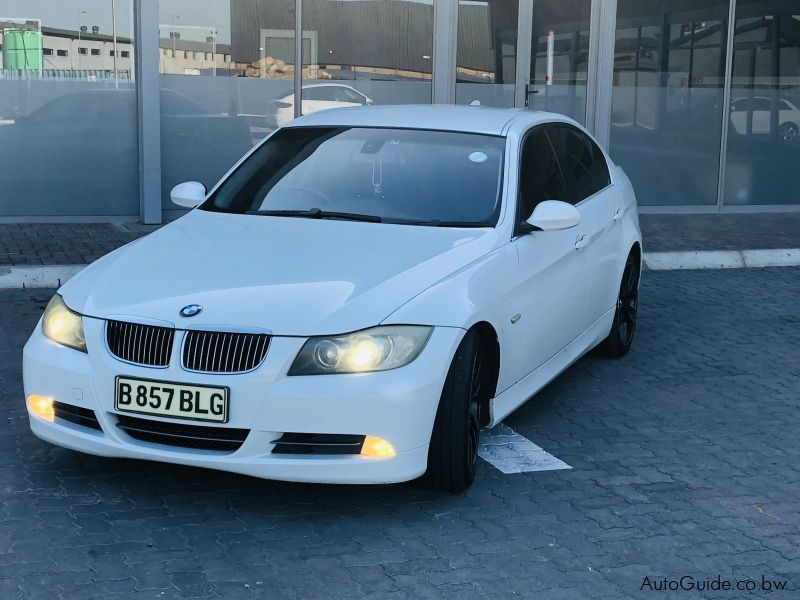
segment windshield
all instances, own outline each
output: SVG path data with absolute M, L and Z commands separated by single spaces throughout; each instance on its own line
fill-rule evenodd
M 238 168 L 200 208 L 211 211 L 319 218 L 348 218 L 352 220 L 446 226 L 495 226 L 499 215 L 504 145 L 504 137 L 428 130 L 334 127 L 297 127 L 279 130 Z

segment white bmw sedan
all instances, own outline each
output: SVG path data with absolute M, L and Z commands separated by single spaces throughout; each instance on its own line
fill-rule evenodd
M 224 470 L 272 479 L 335 483 L 389 483 L 425 476 L 431 485 L 445 490 L 464 490 L 474 479 L 481 427 L 493 427 L 590 349 L 617 358 L 629 351 L 636 322 L 641 243 L 635 197 L 629 180 L 579 125 L 561 116 L 538 112 L 466 107 L 430 106 L 349 108 L 311 114 L 274 133 L 234 167 L 209 194 L 197 183 L 182 184 L 172 192 L 175 203 L 196 208 L 175 222 L 100 259 L 65 284 L 53 298 L 24 350 L 24 385 L 32 432 L 51 443 L 96 455 L 145 459 Z

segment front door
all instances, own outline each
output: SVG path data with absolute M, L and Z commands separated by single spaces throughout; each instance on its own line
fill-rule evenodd
M 515 324 L 513 328 L 517 351 L 509 358 L 513 363 L 514 380 L 518 381 L 546 362 L 572 341 L 586 325 L 582 317 L 584 302 L 581 292 L 584 274 L 580 273 L 582 256 L 575 246 L 577 232 L 575 228 L 558 231 L 536 231 L 524 234 L 516 233 L 513 243 L 518 253 L 518 275 L 516 284 L 511 290 L 509 299 Z M 518 226 L 528 218 L 539 203 L 546 200 L 559 200 L 568 201 L 570 193 L 558 164 L 553 147 L 544 127 L 540 126 L 530 131 L 523 140 L 519 171 Z

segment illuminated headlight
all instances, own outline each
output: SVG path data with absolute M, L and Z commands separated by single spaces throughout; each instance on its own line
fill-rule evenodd
M 42 331 L 45 336 L 55 342 L 86 353 L 86 346 L 81 316 L 68 308 L 63 301 L 60 295 L 56 294 L 52 299 L 45 310 L 42 320 Z
M 425 326 L 402 326 L 383 326 L 339 336 L 309 338 L 296 358 L 288 375 L 308 375 L 358 373 L 390 370 L 409 364 L 419 355 L 430 337 L 432 328 Z

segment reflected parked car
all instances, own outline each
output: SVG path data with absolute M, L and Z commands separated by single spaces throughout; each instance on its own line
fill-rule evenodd
M 0 200 L 0 212 L 7 214 L 57 214 L 65 212 L 61 203 L 74 204 L 70 212 L 85 214 L 136 214 L 138 210 L 138 193 L 128 194 L 127 204 L 112 196 L 114 189 L 134 190 L 138 189 L 136 95 L 134 90 L 95 89 L 58 96 L 27 115 L 16 118 L 13 123 L 0 127 L 0 181 L 4 182 Z M 188 179 L 204 179 L 210 184 L 220 176 L 252 146 L 252 137 L 246 120 L 219 113 L 183 94 L 164 89 L 161 93 L 161 127 L 162 171 L 166 185 Z M 32 210 L 31 203 L 38 203 Z
M 364 94 L 349 85 L 334 83 L 325 83 L 323 84 L 310 84 L 302 87 L 302 114 L 306 115 L 326 109 L 372 105 L 373 101 Z M 275 101 L 276 124 L 279 128 L 295 118 L 294 111 L 295 100 L 293 91 L 288 91 Z
M 792 142 L 796 140 L 800 131 L 800 108 L 788 100 L 784 99 L 773 99 L 766 97 L 749 97 L 732 100 L 730 121 L 735 132 L 741 135 L 766 135 L 772 133 L 773 113 L 777 108 L 778 116 L 778 139 L 787 142 Z M 752 125 L 748 127 L 749 115 L 752 114 Z

